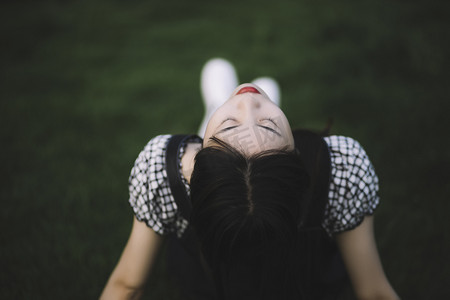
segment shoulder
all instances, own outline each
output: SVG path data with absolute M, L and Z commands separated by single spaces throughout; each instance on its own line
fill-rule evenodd
M 153 175 L 161 173 L 161 176 L 154 176 L 153 180 L 160 179 L 166 179 L 166 158 L 167 156 L 170 160 L 172 157 L 180 163 L 177 164 L 181 172 L 181 161 L 187 161 L 183 158 L 185 157 L 189 158 L 189 162 L 194 159 L 195 154 L 201 146 L 201 139 L 197 136 L 193 135 L 175 135 L 165 134 L 156 136 L 149 140 L 137 157 L 131 173 L 132 176 L 142 172 L 151 175 Z M 170 148 L 175 145 L 175 155 L 170 155 Z M 183 138 L 174 140 L 172 139 L 180 136 Z M 170 144 L 171 139 L 177 144 Z
M 138 157 L 138 158 L 142 158 L 149 159 L 153 156 L 157 155 L 161 156 L 165 155 L 165 151 L 168 143 L 172 136 L 173 135 L 165 134 L 163 135 L 159 135 L 154 137 L 149 140 L 140 153 Z
M 339 136 L 329 136 L 324 138 L 329 147 L 332 169 L 332 171 L 338 169 L 347 171 L 355 173 L 356 172 L 359 177 L 363 176 L 363 172 L 364 173 L 373 167 L 368 156 L 366 152 L 359 142 L 351 137 Z
M 134 194 L 140 191 L 140 186 L 145 186 L 148 182 L 150 176 L 156 179 L 154 175 L 163 170 L 165 165 L 165 153 L 167 144 L 171 137 L 171 135 L 158 135 L 148 141 L 144 147 L 140 152 L 137 157 L 131 172 L 129 180 L 130 188 L 135 187 L 134 191 L 129 190 Z M 161 176 L 156 176 L 159 177 L 161 180 Z
M 335 135 L 324 137 L 325 142 L 327 143 L 329 148 L 332 155 L 345 155 L 350 157 L 358 155 L 362 152 L 365 153 L 363 148 L 358 141 L 350 137 Z
M 170 135 L 166 134 L 157 136 L 153 138 L 145 145 L 143 150 L 139 154 L 131 171 L 129 179 L 129 202 L 134 211 L 136 218 L 140 221 L 144 222 L 157 233 L 162 235 L 175 232 L 180 237 L 187 226 L 187 221 L 179 214 L 177 203 L 174 198 L 171 188 L 167 169 L 168 167 L 166 158 L 174 159 L 177 171 L 181 173 L 181 159 L 187 144 L 197 140 L 195 136 L 187 136 L 187 138 L 176 144 L 176 155 L 168 154 L 168 147 L 172 147 L 170 142 L 175 135 Z M 187 190 L 188 186 L 183 182 Z
M 166 147 L 172 135 L 158 135 L 149 140 L 138 155 L 132 168 L 129 178 L 129 203 L 133 209 L 136 217 L 139 221 L 143 221 L 156 232 L 160 234 L 165 234 L 168 230 L 164 220 L 173 218 L 175 212 L 172 208 L 172 201 L 168 187 L 165 166 Z
M 349 230 L 358 226 L 362 221 L 366 215 L 372 215 L 379 203 L 378 190 L 378 179 L 373 166 L 363 147 L 353 138 L 341 136 L 330 136 L 324 138 L 328 145 L 330 151 L 331 167 L 331 177 L 329 189 L 329 199 L 325 215 L 324 225 L 327 231 L 331 234 Z

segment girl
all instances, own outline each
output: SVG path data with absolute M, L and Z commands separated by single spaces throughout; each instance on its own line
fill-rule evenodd
M 287 118 L 279 107 L 279 93 L 275 81 L 266 78 L 258 81 L 259 85 L 245 84 L 238 86 L 223 104 L 224 94 L 238 82 L 233 66 L 225 60 L 215 59 L 207 63 L 202 72 L 202 90 L 207 110 L 206 116 L 200 131 L 203 139 L 195 135 L 163 135 L 153 138 L 139 155 L 131 172 L 129 184 L 131 205 L 135 214 L 132 231 L 126 247 L 103 292 L 101 299 L 138 299 L 141 295 L 158 250 L 163 240 L 168 240 L 168 266 L 176 279 L 184 298 L 189 299 L 335 299 L 349 277 L 357 299 L 398 299 L 382 269 L 373 234 L 373 213 L 378 204 L 378 180 L 370 161 L 360 144 L 351 138 L 339 136 L 324 136 L 307 131 L 292 131 Z

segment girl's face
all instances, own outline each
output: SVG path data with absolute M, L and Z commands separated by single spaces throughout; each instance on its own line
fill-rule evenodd
M 243 151 L 246 154 L 252 154 L 266 150 L 286 148 L 290 150 L 294 149 L 294 141 L 291 128 L 286 117 L 279 107 L 270 100 L 264 91 L 257 86 L 252 84 L 242 84 L 236 88 L 229 99 L 220 107 L 215 112 L 210 119 L 205 132 L 203 147 L 214 145 L 214 141 L 209 139 L 213 136 L 228 143 L 236 149 Z

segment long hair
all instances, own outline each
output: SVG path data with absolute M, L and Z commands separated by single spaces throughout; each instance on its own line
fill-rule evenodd
M 307 204 L 303 199 L 309 184 L 309 178 L 296 151 L 278 150 L 265 151 L 248 157 L 224 142 L 216 139 L 217 146 L 204 148 L 196 155 L 194 168 L 191 178 L 191 196 L 193 207 L 190 223 L 193 227 L 199 240 L 202 253 L 211 271 L 220 299 L 302 299 L 297 248 L 298 225 L 302 220 Z

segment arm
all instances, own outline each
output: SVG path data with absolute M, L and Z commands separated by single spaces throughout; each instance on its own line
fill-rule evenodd
M 132 230 L 128 241 L 118 263 L 110 277 L 100 298 L 101 300 L 118 299 L 140 299 L 148 276 L 154 261 L 162 240 L 161 236 L 157 234 L 143 222 L 139 222 L 135 217 L 134 219 Z
M 399 299 L 399 298 L 389 283 L 383 270 L 376 246 L 373 230 L 373 216 L 365 217 L 363 222 L 356 228 L 352 230 L 343 232 L 336 236 L 337 243 L 351 280 L 353 288 L 358 299 Z

